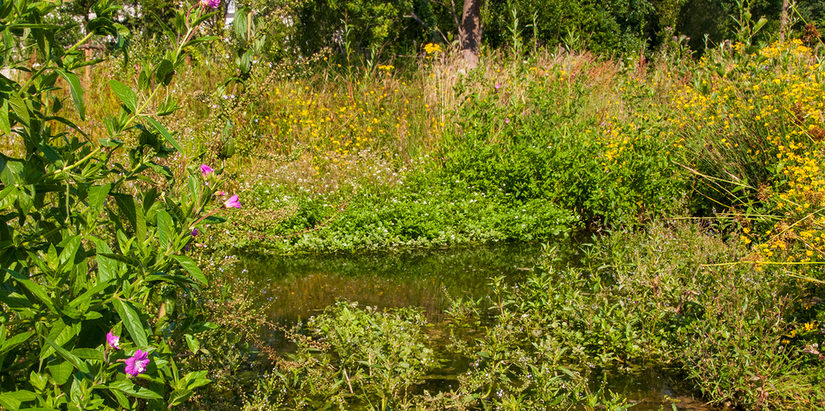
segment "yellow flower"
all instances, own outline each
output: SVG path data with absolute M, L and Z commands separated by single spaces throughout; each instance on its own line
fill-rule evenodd
M 429 43 L 425 44 L 424 49 L 427 55 L 431 55 L 433 54 L 442 52 L 441 46 L 438 44 L 432 43 Z

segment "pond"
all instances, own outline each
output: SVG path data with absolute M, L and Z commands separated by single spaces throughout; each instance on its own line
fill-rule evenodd
M 457 382 L 455 376 L 465 371 L 468 365 L 464 359 L 449 354 L 445 348 L 449 337 L 438 331 L 452 297 L 482 299 L 491 293 L 490 278 L 503 275 L 508 282 L 516 282 L 527 274 L 543 254 L 541 246 L 524 243 L 398 252 L 337 255 L 314 255 L 240 258 L 237 271 L 255 284 L 257 302 L 265 307 L 270 319 L 283 324 L 293 324 L 307 319 L 340 300 L 357 302 L 361 305 L 380 308 L 419 307 L 432 324 L 428 333 L 434 348 L 442 357 L 443 365 L 429 376 L 425 385 L 428 390 L 450 390 Z M 706 410 L 711 409 L 689 395 L 683 395 L 674 388 L 679 383 L 658 370 L 647 370 L 632 375 L 604 372 L 609 388 L 624 395 L 635 404 L 633 410 L 659 410 L 666 403 L 666 409 L 673 409 L 666 398 L 675 399 L 677 410 Z M 276 348 L 289 350 L 285 342 L 276 339 L 271 341 Z

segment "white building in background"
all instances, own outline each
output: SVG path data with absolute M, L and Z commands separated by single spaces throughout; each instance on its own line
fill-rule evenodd
M 230 0 L 227 6 L 227 7 L 225 15 L 225 27 L 227 27 L 231 26 L 234 20 L 236 11 L 236 7 L 235 0 Z

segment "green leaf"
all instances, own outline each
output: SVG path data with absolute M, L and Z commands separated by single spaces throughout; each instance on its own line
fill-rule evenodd
M 171 144 L 176 150 L 182 154 L 184 153 L 182 147 L 165 127 L 157 121 L 150 117 L 141 117 L 150 124 Z
M 96 211 L 101 209 L 109 193 L 112 185 L 108 183 L 103 185 L 97 186 L 93 186 L 88 189 L 88 204 L 91 209 Z
M 30 374 L 29 381 L 31 385 L 39 391 L 44 390 L 48 381 L 48 376 L 32 371 Z
M 2 106 L 0 109 L 0 132 L 1 132 L 8 136 L 11 135 L 11 126 L 9 116 L 9 106 L 8 101 L 3 101 Z
M 11 107 L 12 111 L 24 124 L 28 126 L 30 122 L 30 116 L 28 108 L 22 98 L 15 94 L 9 97 L 9 103 Z
M 76 355 L 82 359 L 93 360 L 103 362 L 104 358 L 103 352 L 96 349 L 90 348 L 77 348 L 73 350 L 72 349 L 72 353 Z
M 109 85 L 112 90 L 115 94 L 129 111 L 133 113 L 137 113 L 137 98 L 134 92 L 125 84 L 115 80 L 110 80 Z
M 121 380 L 108 385 L 109 389 L 117 390 L 134 397 L 149 400 L 158 399 L 162 399 L 162 396 L 144 387 L 137 386 L 130 380 Z
M 103 240 L 97 240 L 96 257 L 98 268 L 98 282 L 103 283 L 107 283 L 111 280 L 117 277 L 118 273 L 119 263 L 115 260 L 108 257 L 104 254 L 110 254 L 112 251 L 108 245 Z
M 83 95 L 83 89 L 81 85 L 79 77 L 75 74 L 58 68 L 57 73 L 70 85 L 70 91 L 74 104 L 78 111 L 81 120 L 85 120 L 85 105 Z
M 115 308 L 124 324 L 125 327 L 131 336 L 133 341 L 138 347 L 143 349 L 148 348 L 148 341 L 146 332 L 138 314 L 129 302 L 119 299 L 115 299 L 114 302 Z
M 174 68 L 172 63 L 168 60 L 164 58 L 157 67 L 156 72 L 156 81 L 164 85 L 168 85 L 170 83 L 174 73 Z
M 171 235 L 174 228 L 171 216 L 164 210 L 162 209 L 157 212 L 158 236 L 161 250 L 167 250 L 170 246 Z
M 200 343 L 198 339 L 190 334 L 185 334 L 185 338 L 187 345 L 192 353 L 196 354 L 199 351 L 200 347 Z
M 16 346 L 23 343 L 30 338 L 34 334 L 31 332 L 25 332 L 23 333 L 17 334 L 3 342 L 0 346 L 0 355 L 4 354 Z
M 48 296 L 43 288 L 39 285 L 27 279 L 20 274 L 10 269 L 5 270 L 10 274 L 12 278 L 22 285 L 36 298 L 46 305 L 52 312 L 56 312 L 52 299 Z
M 96 294 L 102 291 L 109 286 L 108 281 L 101 281 L 99 280 L 95 286 L 86 290 L 86 291 L 76 298 L 69 303 L 69 307 L 74 308 L 86 302 L 90 302 L 92 297 Z
M 25 390 L 19 390 L 12 392 L 8 392 L 0 394 L 0 406 L 10 410 L 15 410 L 19 409 L 23 402 L 33 401 L 37 399 L 36 395 L 33 392 Z
M 58 364 L 52 364 L 47 367 L 52 377 L 58 385 L 63 385 L 68 381 L 71 376 L 74 369 L 73 365 L 69 361 L 65 361 Z
M 116 390 L 110 390 L 110 391 L 116 398 L 118 402 L 118 403 L 122 409 L 131 409 L 134 407 L 131 407 L 128 400 L 124 394 L 120 391 Z
M 149 77 L 146 70 L 141 70 L 140 74 L 139 72 L 138 86 L 140 90 L 145 90 L 149 88 Z
M 81 236 L 74 236 L 66 242 L 63 249 L 60 254 L 59 261 L 61 265 L 65 264 L 65 263 L 74 261 L 77 253 L 81 245 Z
M 177 261 L 194 279 L 200 282 L 205 285 L 207 285 L 208 281 L 201 270 L 198 266 L 196 262 L 189 257 L 181 255 L 172 255 L 171 257 Z
M 52 347 L 58 354 L 66 360 L 70 362 L 76 368 L 82 372 L 88 374 L 89 370 L 85 362 L 73 354 L 63 348 L 57 344 L 47 337 L 44 337 L 44 341 Z
M 61 346 L 72 340 L 76 335 L 75 327 L 67 326 L 62 319 L 59 319 L 52 324 L 52 327 L 47 337 L 52 341 Z M 53 354 L 56 351 L 51 347 L 47 345 L 42 345 L 40 356 L 39 355 L 40 360 L 44 360 Z

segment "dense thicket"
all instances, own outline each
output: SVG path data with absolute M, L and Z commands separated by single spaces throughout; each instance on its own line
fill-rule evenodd
M 575 0 L 561 2 L 550 0 L 485 1 L 481 12 L 484 43 L 491 49 L 507 45 L 526 51 L 528 46 L 559 45 L 572 49 L 618 54 L 644 49 L 650 53 L 672 36 L 685 35 L 693 49 L 698 50 L 736 36 L 739 26 L 737 20 L 745 10 L 750 10 L 752 22 L 766 18 L 764 39 L 778 32 L 783 0 L 609 0 L 605 1 Z M 265 24 L 265 31 L 279 40 L 269 44 L 274 58 L 279 59 L 289 55 L 309 56 L 325 50 L 352 57 L 389 59 L 418 51 L 422 44 L 432 42 L 449 44 L 457 40 L 463 2 L 454 0 L 359 0 L 351 1 L 329 0 L 238 0 L 235 5 L 222 4 L 222 14 L 213 18 L 212 27 L 219 30 L 233 10 L 252 10 Z M 165 0 L 125 0 L 118 21 L 140 35 L 154 37 L 160 36 L 164 25 L 175 25 L 169 2 Z M 816 0 L 799 0 L 791 11 L 790 23 L 799 29 L 809 23 L 819 26 L 825 18 L 825 4 Z M 74 15 L 76 21 L 84 21 L 93 10 L 93 0 L 67 3 L 60 11 L 60 19 L 65 23 Z M 80 28 L 63 34 L 69 39 L 80 35 Z

